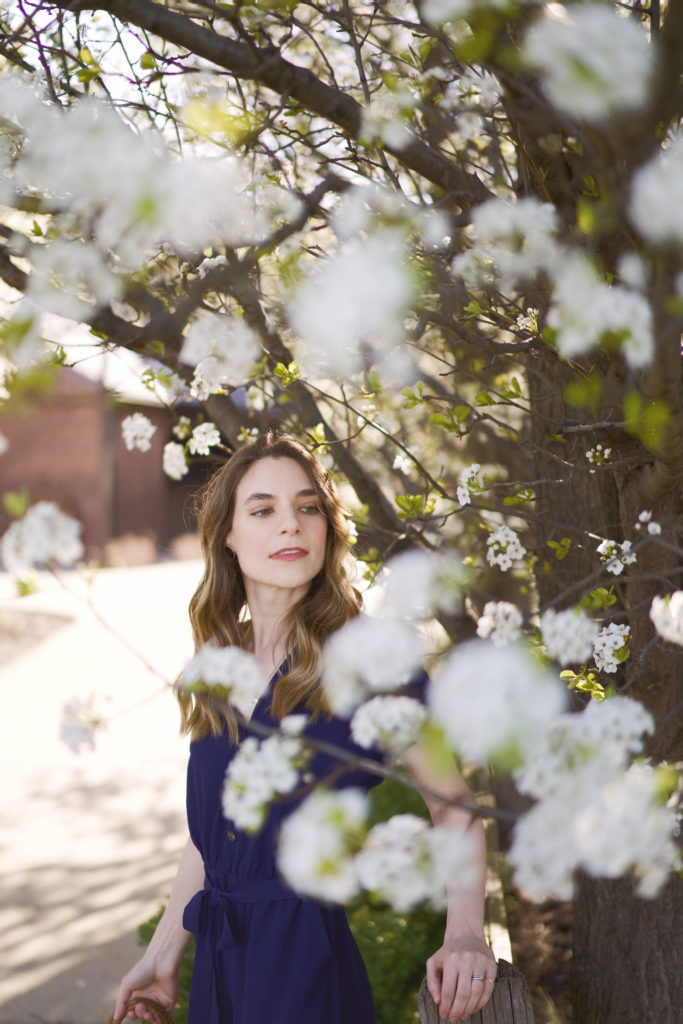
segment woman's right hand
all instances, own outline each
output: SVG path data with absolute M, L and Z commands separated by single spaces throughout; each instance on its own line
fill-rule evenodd
M 168 1009 L 173 1009 L 178 995 L 178 969 L 174 966 L 166 967 L 144 956 L 122 979 L 114 1012 L 114 1018 L 116 1022 L 126 1019 L 126 1007 L 131 998 L 142 996 L 155 1000 Z M 128 1019 L 154 1020 L 151 1012 L 141 1003 L 128 1013 Z

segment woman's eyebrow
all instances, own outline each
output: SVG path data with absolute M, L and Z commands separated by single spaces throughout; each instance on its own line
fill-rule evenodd
M 272 494 L 264 492 L 254 492 L 245 499 L 245 504 L 253 501 L 274 500 L 275 496 Z M 311 488 L 298 491 L 295 496 L 297 498 L 314 496 L 312 497 L 317 497 L 317 492 Z

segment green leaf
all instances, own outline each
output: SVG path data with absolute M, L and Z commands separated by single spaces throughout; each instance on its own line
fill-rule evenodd
M 284 387 L 288 387 L 297 380 L 301 378 L 297 362 L 293 361 L 286 366 L 280 362 L 274 367 L 274 372 L 280 379 Z
M 591 612 L 605 610 L 615 604 L 617 599 L 613 588 L 598 587 L 582 597 L 579 603 L 586 611 Z
M 495 405 L 496 403 L 486 391 L 481 391 L 476 394 L 475 399 L 477 406 L 481 407 L 486 406 Z
M 23 487 L 20 491 L 14 492 L 10 491 L 3 494 L 3 501 L 4 507 L 8 515 L 16 519 L 23 518 L 28 508 L 30 500 L 30 495 L 27 487 Z
M 566 557 L 570 550 L 571 544 L 571 540 L 567 537 L 563 537 L 559 543 L 554 541 L 546 541 L 547 546 L 554 550 L 556 559 L 558 560 L 562 560 Z
M 563 396 L 567 402 L 578 407 L 585 407 L 594 411 L 598 409 L 602 393 L 602 382 L 596 374 L 590 374 L 580 379 L 570 382 L 564 389 Z
M 146 51 L 142 56 L 140 60 L 141 67 L 145 70 L 152 70 L 156 69 L 157 65 L 156 60 L 154 54 L 150 51 Z
M 513 506 L 532 500 L 534 497 L 533 489 L 527 488 L 518 490 L 515 494 L 508 496 L 503 499 L 503 506 Z

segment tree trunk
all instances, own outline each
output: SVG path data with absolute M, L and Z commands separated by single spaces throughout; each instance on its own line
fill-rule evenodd
M 581 1024 L 671 1024 L 680 1019 L 683 995 L 680 949 L 683 884 L 674 876 L 656 900 L 642 899 L 635 894 L 633 881 L 629 878 L 613 880 L 593 879 L 582 875 L 577 882 L 574 907 L 573 996 L 573 1023 Z

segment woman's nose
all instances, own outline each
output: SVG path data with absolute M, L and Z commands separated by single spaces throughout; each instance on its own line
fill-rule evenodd
M 280 524 L 280 532 L 299 532 L 300 526 L 298 518 L 294 510 L 287 510 L 283 513 L 283 517 Z

